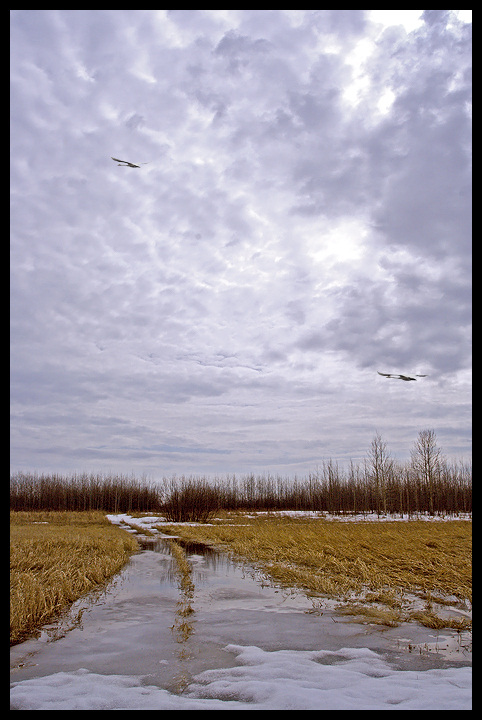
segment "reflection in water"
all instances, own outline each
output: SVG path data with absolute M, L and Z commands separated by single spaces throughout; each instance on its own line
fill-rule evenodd
M 193 580 L 198 583 L 205 583 L 209 575 L 206 570 L 217 572 L 222 571 L 234 573 L 237 568 L 236 564 L 226 555 L 221 554 L 210 546 L 194 541 L 187 541 L 177 537 L 155 537 L 139 536 L 137 539 L 142 550 L 149 550 L 165 556 L 172 556 L 172 548 L 171 543 L 175 540 L 176 544 L 182 548 L 191 564 Z M 162 574 L 162 580 L 175 584 L 178 579 L 177 571 L 175 562 L 171 562 L 164 570 Z M 198 558 L 203 562 L 197 562 Z
M 170 628 L 178 645 L 177 655 L 178 669 L 168 687 L 171 691 L 181 694 L 191 682 L 192 674 L 189 670 L 189 663 L 199 650 L 192 643 L 191 638 L 195 632 L 196 610 L 194 603 L 195 588 L 207 584 L 214 574 L 229 576 L 239 573 L 239 566 L 226 555 L 221 554 L 210 546 L 194 541 L 187 541 L 177 537 L 137 536 L 142 550 L 154 552 L 171 561 L 164 563 L 159 573 L 159 579 L 161 583 L 167 582 L 179 588 L 179 598 L 177 602 L 174 622 Z
M 178 656 L 180 672 L 174 679 L 174 689 L 179 694 L 185 691 L 190 682 L 191 677 L 184 663 L 193 656 L 187 644 L 194 630 L 192 615 L 194 611 L 192 604 L 195 586 L 192 580 L 192 565 L 188 562 L 185 549 L 174 539 L 167 542 L 174 562 L 179 585 L 180 595 L 177 606 L 174 624 L 171 628 L 175 635 L 177 641 L 180 645 Z
M 142 550 L 154 552 L 171 561 L 164 563 L 159 573 L 159 582 L 177 586 L 179 592 L 174 621 L 170 628 L 178 645 L 177 655 L 178 663 L 178 670 L 168 687 L 171 691 L 181 694 L 191 682 L 192 674 L 189 670 L 189 662 L 196 654 L 196 649 L 191 642 L 191 638 L 195 631 L 195 618 L 194 595 L 196 588 L 207 584 L 214 574 L 223 574 L 227 577 L 239 572 L 239 568 L 227 555 L 223 555 L 209 546 L 195 541 L 187 541 L 177 537 L 137 536 Z

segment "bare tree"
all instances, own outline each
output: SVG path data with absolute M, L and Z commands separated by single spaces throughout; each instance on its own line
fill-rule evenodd
M 377 432 L 372 441 L 367 460 L 368 467 L 367 470 L 374 486 L 374 493 L 376 505 L 376 510 L 378 515 L 387 513 L 387 486 L 390 478 L 393 473 L 393 461 L 388 452 L 386 443 L 382 439 L 381 435 Z
M 428 508 L 430 515 L 434 515 L 434 502 L 436 490 L 439 483 L 444 460 L 441 449 L 437 445 L 436 433 L 432 430 L 424 430 L 419 432 L 419 435 L 414 447 L 411 452 L 411 462 L 412 468 L 419 478 L 422 486 L 424 487 L 428 497 Z

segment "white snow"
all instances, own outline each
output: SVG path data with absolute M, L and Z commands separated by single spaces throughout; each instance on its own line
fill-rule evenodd
M 289 510 L 283 510 L 279 511 L 255 511 L 250 515 L 246 514 L 245 517 L 255 517 L 265 515 L 278 515 L 296 518 L 311 519 L 323 519 L 328 521 L 349 522 L 400 522 L 417 521 L 438 522 L 462 520 L 467 521 L 471 521 L 472 517 L 471 513 L 461 513 L 457 515 L 450 514 L 442 515 L 435 515 L 431 516 L 426 513 L 409 514 L 405 513 L 401 514 L 393 514 L 379 515 L 374 512 L 364 514 L 362 513 L 355 513 L 343 515 L 330 514 L 330 513 L 323 511 Z
M 241 513 L 242 517 L 251 518 L 262 516 L 282 516 L 300 519 L 322 519 L 327 521 L 348 522 L 396 522 L 421 521 L 432 522 L 463 521 L 472 521 L 472 513 L 461 513 L 457 515 L 437 515 L 431 516 L 426 513 L 393 515 L 389 514 L 379 516 L 377 513 L 336 515 L 321 511 L 291 510 L 282 510 L 280 511 L 254 511 L 250 513 Z M 152 526 L 173 525 L 185 525 L 194 526 L 200 524 L 195 522 L 186 522 L 174 523 L 161 516 L 144 516 L 135 518 L 127 514 L 108 514 L 107 519 L 114 524 L 121 525 L 129 531 L 129 526 L 141 531 L 146 529 L 155 533 L 156 529 Z M 213 524 L 204 522 L 204 526 Z M 227 524 L 224 518 L 222 524 Z
M 154 525 L 183 525 L 194 526 L 199 525 L 199 523 L 193 522 L 180 522 L 174 523 L 161 516 L 149 516 L 133 517 L 127 514 L 109 514 L 105 517 L 112 523 L 121 526 L 128 531 L 132 530 L 134 532 L 146 530 L 152 533 L 156 533 L 158 532 Z M 204 523 L 203 526 L 210 525 L 210 523 Z M 168 537 L 175 537 L 170 534 Z
M 471 710 L 471 667 L 414 671 L 393 670 L 381 656 L 368 649 L 342 649 L 338 651 L 302 651 L 284 650 L 268 652 L 254 646 L 228 645 L 226 650 L 236 654 L 239 666 L 209 670 L 198 675 L 181 696 L 162 688 L 143 683 L 143 678 L 126 675 L 102 675 L 82 669 L 71 672 L 63 672 L 14 683 L 11 692 L 11 708 L 21 710 L 279 710 Z

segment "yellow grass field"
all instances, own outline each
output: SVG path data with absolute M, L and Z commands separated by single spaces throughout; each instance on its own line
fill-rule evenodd
M 342 522 L 319 519 L 296 519 L 272 514 L 253 516 L 246 513 L 224 513 L 224 517 L 214 524 L 158 526 L 162 532 L 215 546 L 255 565 L 275 581 L 288 588 L 299 588 L 313 598 L 314 608 L 320 611 L 326 598 L 338 602 L 338 610 L 359 620 L 392 626 L 409 619 L 434 628 L 448 627 L 465 631 L 471 624 L 468 611 L 472 599 L 471 521 L 433 522 Z M 20 642 L 34 633 L 41 625 L 50 621 L 85 593 L 99 587 L 119 571 L 138 546 L 135 537 L 108 522 L 103 512 L 11 512 L 11 645 Z M 181 547 L 172 541 L 172 551 L 187 589 L 190 579 L 189 568 Z M 190 596 L 188 592 L 179 617 L 187 615 Z
M 187 540 L 206 542 L 254 563 L 271 578 L 288 587 L 299 587 L 315 597 L 337 598 L 346 605 L 342 611 L 351 614 L 378 617 L 381 624 L 392 624 L 412 619 L 431 627 L 451 627 L 465 630 L 471 623 L 466 617 L 440 617 L 434 611 L 435 606 L 470 607 L 472 595 L 471 521 L 433 522 L 420 521 L 400 522 L 342 522 L 311 519 L 305 520 L 266 515 L 255 517 L 228 514 L 222 523 L 192 526 L 184 525 L 162 526 L 162 532 L 171 531 Z M 425 601 L 416 608 L 406 600 L 409 593 Z
M 33 634 L 38 627 L 52 619 L 85 593 L 101 585 L 121 569 L 132 553 L 138 549 L 138 544 L 134 537 L 111 524 L 102 512 L 10 512 L 10 644 L 16 644 Z

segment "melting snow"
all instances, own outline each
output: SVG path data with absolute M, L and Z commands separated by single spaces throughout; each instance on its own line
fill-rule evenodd
M 230 644 L 226 649 L 237 655 L 239 666 L 209 670 L 198 675 L 181 696 L 159 687 L 143 684 L 142 678 L 125 675 L 102 675 L 83 669 L 55 674 L 14 683 L 11 693 L 11 708 L 21 710 L 278 710 L 466 710 L 471 709 L 471 671 L 469 667 L 415 671 L 395 671 L 376 653 L 368 649 L 342 649 L 338 651 L 295 651 L 285 650 L 268 652 L 254 646 L 244 647 Z

